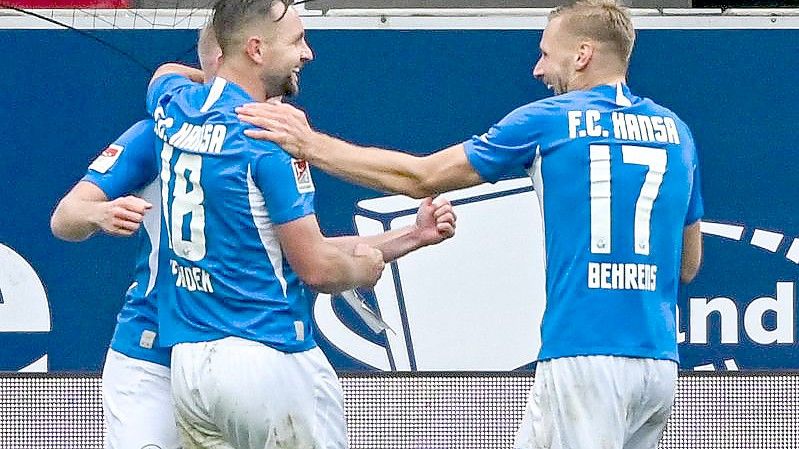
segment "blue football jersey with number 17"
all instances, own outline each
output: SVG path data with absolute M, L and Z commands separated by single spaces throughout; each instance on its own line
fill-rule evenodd
M 254 100 L 238 86 L 218 77 L 210 84 L 196 84 L 178 75 L 167 75 L 154 80 L 148 92 L 148 111 L 153 114 L 160 153 L 160 171 L 164 228 L 162 250 L 169 254 L 164 280 L 172 284 L 164 293 L 159 313 L 161 341 L 165 344 L 206 341 L 232 336 L 258 341 L 284 352 L 304 351 L 315 346 L 311 317 L 312 293 L 301 281 L 289 265 L 281 250 L 274 227 L 313 214 L 313 186 L 307 164 L 294 160 L 274 143 L 253 140 L 242 134 L 248 126 L 238 121 L 234 108 Z
M 540 100 L 516 109 L 482 136 L 476 136 L 465 143 L 468 160 L 485 181 L 494 182 L 507 174 L 525 170 L 532 176 L 544 219 L 547 303 L 542 324 L 542 345 L 538 360 L 584 355 L 610 355 L 678 360 L 675 313 L 680 271 L 683 229 L 701 218 L 703 210 L 695 145 L 689 129 L 674 113 L 648 99 L 634 96 L 625 84 L 606 85 Z

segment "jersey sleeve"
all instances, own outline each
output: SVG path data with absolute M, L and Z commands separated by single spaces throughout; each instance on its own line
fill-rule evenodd
M 259 151 L 252 164 L 253 178 L 256 185 L 262 193 L 271 221 L 276 224 L 283 224 L 314 213 L 313 202 L 315 189 L 311 178 L 310 167 L 306 161 L 294 159 L 276 145 L 270 142 L 252 141 L 253 145 L 260 146 L 264 151 Z
M 680 120 L 680 126 L 684 128 L 685 135 L 687 136 L 687 141 L 690 145 L 689 149 L 690 153 L 691 167 L 691 180 L 689 202 L 684 225 L 687 226 L 697 222 L 704 216 L 704 203 L 702 194 L 700 170 L 697 152 L 693 135 L 688 127 Z
M 694 166 L 692 178 L 691 193 L 687 212 L 686 216 L 685 225 L 689 225 L 695 223 L 703 217 L 704 213 L 704 207 L 703 198 L 701 192 L 701 185 L 700 170 L 698 164 Z
M 167 74 L 162 76 L 161 76 L 152 81 L 148 88 L 146 102 L 147 112 L 152 115 L 157 107 L 162 96 L 166 94 L 173 94 L 180 88 L 196 84 L 182 75 L 174 74 Z
M 533 105 L 527 105 L 512 112 L 490 128 L 485 134 L 473 137 L 464 143 L 466 155 L 470 163 L 483 180 L 490 182 L 496 182 L 508 174 L 520 174 L 533 165 L 540 139 L 543 121 L 537 107 Z
M 142 120 L 131 127 L 111 144 L 92 162 L 82 180 L 90 182 L 98 186 L 106 195 L 110 199 L 114 199 L 142 188 L 155 179 L 158 173 L 157 164 L 158 164 L 155 146 L 155 139 L 152 120 Z

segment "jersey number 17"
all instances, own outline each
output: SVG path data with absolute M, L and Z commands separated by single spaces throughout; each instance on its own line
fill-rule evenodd
M 667 153 L 666 149 L 629 145 L 621 145 L 622 159 L 625 164 L 645 165 L 647 169 L 635 206 L 634 223 L 634 253 L 642 255 L 650 255 L 650 224 L 653 205 L 659 194 L 667 164 Z M 591 231 L 591 252 L 597 254 L 611 254 L 611 169 L 610 146 L 603 144 L 591 144 L 589 148 L 590 156 L 590 209 Z

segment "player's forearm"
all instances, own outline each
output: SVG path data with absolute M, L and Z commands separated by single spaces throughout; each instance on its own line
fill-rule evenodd
M 409 226 L 372 236 L 348 236 L 328 238 L 327 240 L 337 246 L 345 253 L 350 253 L 355 246 L 359 243 L 366 244 L 380 250 L 383 254 L 383 260 L 388 263 L 424 246 L 423 242 L 415 226 Z
M 437 192 L 431 192 L 424 187 L 428 184 L 425 174 L 423 158 L 400 152 L 366 147 L 361 147 L 317 132 L 312 142 L 313 148 L 309 153 L 308 162 L 325 171 L 355 183 L 368 186 L 383 191 L 403 194 L 416 198 L 422 198 Z
M 701 263 L 701 257 L 686 258 L 684 254 L 682 262 L 680 276 L 680 280 L 683 284 L 687 284 L 693 281 L 698 273 Z
M 94 218 L 97 215 L 93 212 L 98 206 L 97 202 L 84 200 L 77 198 L 72 198 L 68 196 L 63 199 L 58 205 L 51 218 L 51 229 L 54 235 L 60 239 L 73 242 L 77 242 L 85 240 L 95 233 L 100 228 Z
M 683 236 L 683 244 L 681 262 L 680 279 L 682 283 L 686 284 L 691 282 L 695 277 L 700 269 L 703 249 L 702 244 L 701 223 L 697 222 L 685 228 Z
M 300 275 L 302 280 L 316 290 L 323 293 L 336 293 L 365 285 L 370 283 L 370 267 L 365 264 L 366 260 L 351 255 L 351 250 L 346 252 L 336 244 L 326 242 L 316 255 L 313 268 Z
M 276 234 L 288 262 L 302 281 L 317 291 L 328 293 L 338 292 L 362 285 L 374 285 L 383 267 L 382 255 L 376 249 L 363 245 L 357 245 L 345 251 L 321 235 L 315 215 L 312 214 L 275 226 Z

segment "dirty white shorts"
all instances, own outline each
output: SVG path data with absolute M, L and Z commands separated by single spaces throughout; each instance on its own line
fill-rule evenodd
M 217 341 L 179 344 L 172 349 L 172 385 L 178 426 L 184 449 L 270 449 L 275 448 L 312 449 L 345 449 L 347 445 L 346 427 L 343 405 L 343 392 L 338 378 L 319 347 L 296 353 L 285 353 L 257 342 L 234 337 L 228 337 Z
M 537 364 L 534 383 L 515 442 L 515 449 L 655 449 L 671 412 L 675 392 L 678 366 L 674 361 L 607 356 L 580 356 L 548 360 Z
M 102 376 L 103 409 L 106 428 L 105 449 L 177 449 L 181 446 L 174 418 L 174 411 L 170 389 L 170 371 L 167 367 L 151 362 L 133 358 L 110 349 L 107 353 Z

